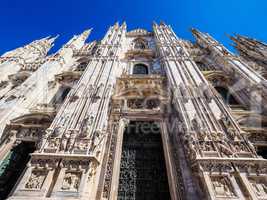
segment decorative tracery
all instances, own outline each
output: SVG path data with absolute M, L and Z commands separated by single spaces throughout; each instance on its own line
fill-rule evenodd
M 141 38 L 136 38 L 138 39 L 134 40 L 134 49 L 141 50 L 147 49 L 148 47 L 147 41 Z
M 159 127 L 155 123 L 147 122 L 131 122 L 126 130 L 125 130 L 123 142 L 121 163 L 120 168 L 120 172 L 118 192 L 118 200 L 130 199 L 132 200 L 139 199 L 170 199 L 166 169 L 164 162 L 164 157 L 160 133 Z

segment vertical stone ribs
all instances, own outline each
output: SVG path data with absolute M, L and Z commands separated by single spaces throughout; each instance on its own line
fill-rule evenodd
M 110 28 L 107 34 L 97 47 L 96 53 L 90 57 L 88 66 L 75 87 L 73 87 L 60 108 L 55 118 L 50 126 L 47 130 L 39 150 L 32 155 L 32 166 L 27 170 L 32 171 L 32 167 L 44 162 L 41 160 L 55 160 L 51 163 L 58 163 L 59 171 L 53 186 L 49 183 L 51 189 L 48 195 L 53 197 L 58 196 L 62 197 L 70 193 L 74 196 L 79 194 L 88 193 L 89 184 L 95 180 L 94 174 L 99 173 L 98 165 L 102 162 L 104 145 L 106 140 L 108 123 L 108 111 L 110 99 L 116 79 L 122 73 L 119 67 L 119 53 L 121 48 L 120 44 L 124 37 L 126 30 L 125 25 L 120 26 L 117 24 Z M 81 35 L 76 37 L 65 46 L 65 48 L 81 48 L 80 42 L 85 40 L 90 32 L 85 32 Z M 55 171 L 55 165 L 51 167 L 51 171 Z M 92 193 L 90 195 L 94 196 L 96 194 Z
M 217 67 L 218 70 L 221 70 L 234 79 L 236 83 L 231 87 L 236 88 L 235 93 L 241 93 L 247 98 L 241 98 L 245 103 L 253 109 L 254 109 L 259 113 L 266 113 L 266 106 L 265 102 L 267 101 L 267 83 L 264 77 L 252 68 L 249 64 L 239 57 L 234 55 L 216 40 L 206 33 L 203 33 L 195 29 L 192 29 L 192 33 L 196 39 L 198 45 L 202 48 L 210 52 L 210 58 Z
M 236 170 L 244 170 L 238 167 L 245 160 L 256 160 L 251 166 L 266 166 L 266 162 L 257 156 L 254 148 L 244 135 L 245 135 L 229 111 L 229 109 L 222 100 L 214 91 L 214 90 L 204 77 L 192 59 L 191 59 L 183 41 L 177 37 L 170 27 L 163 23 L 159 25 L 154 24 L 154 30 L 160 52 L 169 82 L 173 92 L 173 103 L 182 118 L 180 122 L 181 128 L 173 134 L 179 134 L 184 144 L 184 148 L 188 156 L 192 169 L 196 170 L 200 172 L 200 180 L 206 187 L 207 195 L 217 197 L 222 196 L 230 199 L 238 196 L 242 196 L 237 188 L 242 186 L 237 186 L 236 181 L 231 179 L 230 176 Z M 218 173 L 224 173 L 225 181 L 218 183 Z M 219 192 L 216 185 L 224 185 L 225 189 Z M 215 43 L 211 43 L 211 48 L 217 45 Z M 198 198 L 195 190 L 195 198 Z M 187 189 L 190 187 L 184 187 Z

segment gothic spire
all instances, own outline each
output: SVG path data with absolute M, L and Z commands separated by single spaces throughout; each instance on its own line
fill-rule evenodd
M 37 41 L 33 43 L 33 48 L 39 49 L 41 53 L 42 56 L 46 56 L 50 49 L 54 46 L 54 42 L 58 37 L 58 35 L 54 37 L 49 36 L 45 38 L 38 40 Z
M 89 29 L 87 30 L 86 30 L 82 33 L 79 35 L 74 35 L 74 37 L 63 47 L 66 48 L 72 48 L 74 50 L 78 50 L 82 48 L 85 43 L 86 40 L 90 34 L 92 30 L 93 29 Z
M 118 28 L 119 26 L 119 22 L 118 21 L 114 24 L 114 28 Z
M 30 52 L 34 54 L 39 54 L 39 56 L 46 56 L 48 52 L 52 47 L 54 44 L 54 42 L 57 37 L 57 36 L 52 38 L 49 36 L 44 38 L 32 41 L 32 42 L 22 47 L 17 48 L 6 53 L 1 56 L 4 57 L 26 57 Z
M 127 27 L 127 25 L 125 21 L 124 21 L 121 26 L 122 29 L 126 29 Z
M 244 36 L 236 34 L 235 36 L 230 36 L 230 38 L 234 43 L 233 45 L 235 49 L 239 52 L 240 56 L 244 58 L 244 60 L 249 60 L 257 63 L 266 67 L 267 67 L 267 45 L 264 43 L 260 41 Z

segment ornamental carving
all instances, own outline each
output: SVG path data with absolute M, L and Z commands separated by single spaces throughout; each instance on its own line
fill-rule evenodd
M 74 147 L 74 152 L 77 153 L 86 153 L 89 147 L 89 142 L 91 142 L 87 139 L 79 139 L 75 142 Z
M 82 120 L 81 127 L 81 133 L 82 131 L 81 135 L 83 136 L 86 136 L 89 132 L 93 123 L 95 116 L 92 114 L 89 115 Z
M 118 122 L 114 122 L 113 124 L 111 133 L 108 135 L 109 147 L 108 153 L 107 164 L 104 181 L 103 196 L 104 198 L 108 198 L 110 191 L 111 186 L 113 169 L 115 153 L 117 142 L 117 136 L 118 126 Z
M 233 187 L 231 182 L 228 177 L 224 176 L 217 176 L 219 177 L 212 176 L 211 179 L 212 184 L 214 192 L 216 197 L 220 197 L 229 198 L 236 197 L 236 195 Z
M 214 147 L 212 143 L 213 142 L 208 141 L 206 142 L 201 142 L 199 143 L 200 145 L 201 150 L 204 151 L 215 151 Z
M 48 141 L 46 146 L 44 150 L 46 152 L 52 153 L 56 152 L 58 148 L 60 143 L 60 139 L 58 138 L 50 138 Z
M 48 169 L 49 168 L 55 168 L 57 165 L 60 159 L 54 157 L 48 156 L 42 156 L 42 154 L 35 154 L 37 155 L 33 155 L 31 160 L 30 165 L 35 167 Z
M 42 171 L 38 170 L 40 171 L 35 170 L 37 171 L 32 171 L 31 175 L 26 184 L 25 183 L 25 188 L 28 189 L 41 189 L 42 186 L 44 182 L 47 175 L 47 171 Z
M 128 98 L 127 103 L 128 108 L 133 109 L 156 109 L 158 108 L 159 110 L 160 102 L 158 99 L 129 99 Z
M 210 162 L 206 161 L 203 161 L 203 163 L 201 163 L 201 166 L 203 170 L 204 171 L 208 172 L 212 174 L 213 173 L 218 173 L 225 172 L 230 173 L 233 169 L 232 164 L 228 162 L 216 162 L 211 160 Z
M 90 153 L 95 154 L 97 157 L 100 153 L 100 148 L 105 137 L 106 136 L 104 131 L 98 130 L 97 130 L 93 132 L 90 149 Z
M 248 178 L 249 181 L 255 194 L 259 197 L 263 197 L 267 198 L 267 183 L 266 178 L 262 177 L 264 178 L 258 177 L 252 177 Z

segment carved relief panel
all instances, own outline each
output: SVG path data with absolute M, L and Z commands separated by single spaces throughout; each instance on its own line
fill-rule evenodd
M 81 172 L 66 171 L 64 176 L 61 188 L 61 190 L 68 191 L 78 192 L 79 187 L 81 179 L 81 174 L 82 176 Z
M 25 185 L 25 187 L 26 189 L 37 190 L 41 189 L 46 177 L 48 173 L 47 171 L 41 170 L 33 170 L 28 180 Z
M 211 176 L 211 181 L 214 193 L 217 198 L 232 198 L 237 196 L 233 186 L 229 178 L 225 176 Z

